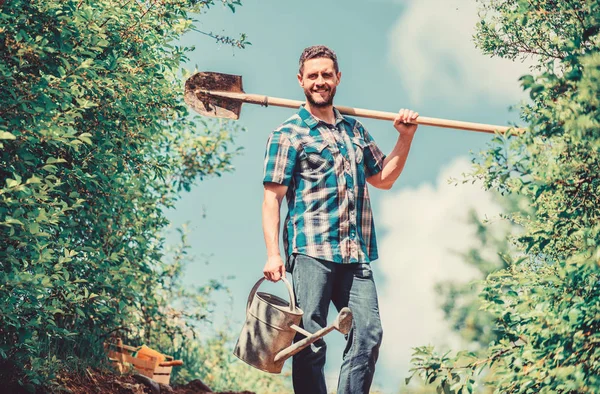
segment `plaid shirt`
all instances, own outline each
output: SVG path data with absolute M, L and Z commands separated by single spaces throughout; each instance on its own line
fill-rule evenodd
M 379 173 L 383 167 L 384 155 L 360 122 L 352 118 L 342 116 L 334 107 L 335 125 L 330 125 L 314 117 L 302 106 L 296 113 L 270 134 L 266 148 L 263 183 L 271 182 L 288 186 L 286 197 L 288 204 L 288 213 L 285 220 L 283 238 L 285 250 L 288 256 L 295 252 L 337 263 L 368 263 L 378 258 L 374 224 L 366 180 L 369 176 Z

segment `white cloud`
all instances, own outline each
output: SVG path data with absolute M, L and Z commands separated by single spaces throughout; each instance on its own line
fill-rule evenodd
M 389 55 L 392 62 L 397 68 L 412 100 L 417 104 L 422 104 L 426 99 L 440 98 L 459 105 L 473 103 L 483 99 L 503 104 L 513 104 L 525 97 L 519 85 L 518 78 L 529 71 L 525 64 L 483 55 L 475 46 L 472 38 L 478 18 L 477 11 L 478 4 L 472 0 L 415 0 L 403 2 L 406 8 L 391 30 L 389 37 Z
M 474 278 L 474 269 L 463 262 L 453 251 L 464 251 L 479 244 L 475 236 L 475 228 L 468 220 L 470 209 L 474 209 L 480 217 L 495 218 L 500 212 L 500 208 L 490 193 L 483 190 L 480 185 L 468 183 L 455 185 L 447 183 L 450 178 L 462 179 L 462 174 L 470 171 L 470 162 L 465 158 L 458 158 L 441 171 L 435 185 L 424 184 L 414 189 L 406 189 L 382 199 L 378 227 L 387 231 L 386 235 L 379 240 L 380 258 L 377 263 L 379 272 L 385 279 L 385 283 L 379 286 L 379 298 L 382 321 L 384 328 L 384 341 L 381 349 L 382 365 L 385 370 L 395 371 L 399 380 L 407 375 L 413 347 L 431 344 L 456 346 L 456 340 L 452 338 L 451 331 L 445 322 L 434 287 L 439 281 L 452 280 L 467 282 Z

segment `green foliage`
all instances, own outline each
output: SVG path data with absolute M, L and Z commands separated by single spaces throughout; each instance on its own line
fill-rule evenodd
M 506 262 L 506 267 L 490 274 L 482 284 L 481 297 L 483 309 L 494 319 L 499 335 L 486 345 L 483 354 L 460 352 L 454 356 L 437 354 L 432 348 L 418 348 L 414 356 L 412 372 L 436 386 L 440 392 L 469 393 L 478 390 L 477 377 L 482 375 L 496 393 L 600 393 L 600 182 L 598 171 L 600 161 L 600 53 L 599 49 L 600 2 L 588 0 L 557 1 L 545 0 L 493 0 L 484 3 L 476 40 L 485 53 L 513 59 L 532 57 L 536 60 L 537 74 L 521 77 L 522 87 L 530 93 L 531 102 L 522 106 L 522 117 L 529 125 L 525 133 L 496 137 L 490 149 L 484 152 L 475 174 L 489 187 L 527 201 L 530 208 L 515 210 L 508 217 L 522 228 L 512 237 L 518 250 Z
M 226 123 L 208 123 L 190 118 L 184 102 L 180 65 L 189 49 L 175 46 L 175 40 L 194 26 L 189 13 L 202 12 L 214 3 L 210 0 L 115 1 L 63 0 L 36 1 L 10 0 L 0 3 L 0 240 L 0 371 L 32 390 L 63 368 L 81 368 L 105 359 L 101 343 L 114 331 L 124 327 L 142 339 L 151 337 L 160 325 L 165 335 L 174 332 L 168 307 L 170 287 L 168 270 L 178 270 L 178 265 L 165 266 L 162 231 L 168 223 L 164 212 L 174 204 L 182 190 L 188 190 L 197 180 L 231 171 L 231 159 L 238 151 L 231 148 L 236 128 Z M 205 301 L 182 293 L 181 297 L 201 307 Z M 223 4 L 234 7 L 240 2 L 221 0 Z M 200 319 L 198 314 L 181 318 Z
M 475 211 L 470 211 L 470 222 L 475 228 L 475 232 L 478 242 L 476 246 L 465 252 L 458 252 L 464 262 L 479 271 L 478 280 L 474 280 L 467 283 L 451 281 L 444 281 L 436 284 L 436 290 L 442 300 L 441 310 L 443 310 L 445 319 L 450 323 L 450 327 L 460 335 L 470 348 L 478 348 L 486 345 L 497 338 L 500 333 L 494 323 L 494 316 L 480 311 L 480 301 L 477 295 L 482 289 L 481 280 L 491 273 L 509 266 L 510 246 L 506 239 L 511 226 L 499 226 L 506 224 L 502 222 L 495 223 L 493 229 L 479 218 Z M 506 203 L 506 199 L 497 199 Z
M 195 379 L 200 379 L 214 391 L 252 391 L 258 393 L 290 393 L 292 390 L 290 386 L 290 373 L 285 372 L 279 375 L 268 374 L 251 367 L 238 359 L 233 355 L 232 338 L 231 332 L 237 332 L 237 330 L 222 330 L 215 335 L 203 341 L 194 342 L 191 346 L 181 349 L 178 355 L 185 363 L 176 377 L 177 382 L 185 382 Z
M 156 304 L 141 316 L 145 324 L 136 332 L 130 333 L 131 340 L 144 342 L 161 351 L 183 361 L 183 366 L 174 368 L 171 375 L 171 383 L 184 384 L 194 379 L 199 379 L 212 389 L 218 391 L 243 391 L 248 390 L 260 393 L 290 393 L 288 374 L 277 375 L 267 374 L 249 366 L 233 356 L 234 333 L 238 334 L 238 329 L 222 328 L 215 333 L 206 320 L 207 312 L 215 307 L 211 300 L 211 296 L 214 291 L 229 291 L 222 283 L 211 281 L 207 285 L 191 288 L 189 284 L 183 283 L 186 266 L 196 259 L 188 254 L 190 247 L 187 241 L 187 229 L 185 225 L 179 232 L 181 241 L 174 250 L 170 250 L 160 275 L 162 286 L 158 291 L 148 290 L 148 296 L 156 299 Z

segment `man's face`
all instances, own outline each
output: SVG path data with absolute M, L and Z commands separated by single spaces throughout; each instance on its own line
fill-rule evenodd
M 298 74 L 298 80 L 300 85 L 303 89 L 307 99 L 310 104 L 317 107 L 324 107 L 332 105 L 336 90 L 341 78 L 341 72 L 336 73 L 333 61 L 328 58 L 313 58 L 305 61 L 302 75 Z

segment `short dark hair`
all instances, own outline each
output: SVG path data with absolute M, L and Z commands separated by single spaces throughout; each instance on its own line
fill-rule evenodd
M 327 47 L 323 45 L 316 45 L 305 48 L 302 53 L 299 60 L 299 74 L 302 75 L 305 61 L 310 59 L 319 58 L 328 58 L 332 60 L 334 65 L 335 72 L 338 73 L 339 69 L 336 55 L 334 51 Z

